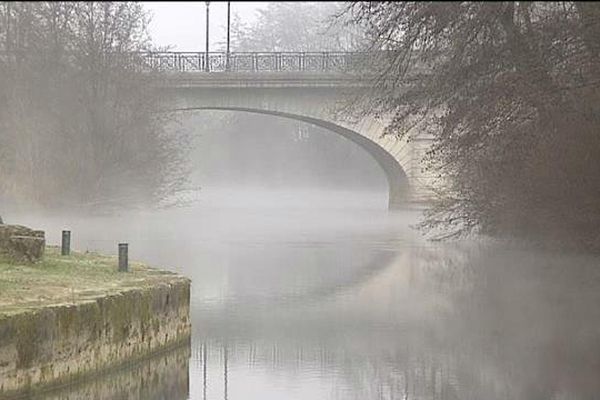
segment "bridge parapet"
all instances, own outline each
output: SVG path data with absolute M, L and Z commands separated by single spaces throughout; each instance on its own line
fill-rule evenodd
M 229 53 L 223 52 L 149 52 L 145 53 L 136 53 L 147 67 L 170 72 L 301 72 L 313 72 L 346 73 L 361 71 L 370 58 L 369 53 L 363 52 L 233 52 Z

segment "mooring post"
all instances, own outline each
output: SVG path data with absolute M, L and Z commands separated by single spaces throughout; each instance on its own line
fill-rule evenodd
M 71 255 L 70 254 L 70 246 L 71 232 L 63 229 L 62 233 L 61 254 L 63 256 Z
M 119 264 L 118 267 L 119 272 L 128 272 L 129 270 L 128 259 L 128 244 L 126 243 L 119 243 L 118 246 L 118 260 Z

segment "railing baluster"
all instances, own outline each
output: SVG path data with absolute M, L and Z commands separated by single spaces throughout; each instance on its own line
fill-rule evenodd
M 143 69 L 158 69 L 162 71 L 191 72 L 219 72 L 228 70 L 232 72 L 267 72 L 272 71 L 279 72 L 283 71 L 296 72 L 308 71 L 315 72 L 347 72 L 363 68 L 365 59 L 370 54 L 359 52 L 246 52 L 238 53 L 230 52 L 229 57 L 229 65 L 227 65 L 227 54 L 223 52 L 144 52 L 123 54 L 122 59 L 116 61 L 132 64 Z

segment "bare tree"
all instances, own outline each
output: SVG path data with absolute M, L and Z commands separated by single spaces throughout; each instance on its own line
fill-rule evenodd
M 367 29 L 372 50 L 386 50 L 387 66 L 376 89 L 370 112 L 392 113 L 395 117 L 387 133 L 401 136 L 414 134 L 415 120 L 423 121 L 434 130 L 434 144 L 426 159 L 428 165 L 441 179 L 439 198 L 424 224 L 425 228 L 444 226 L 446 235 L 457 236 L 474 230 L 497 235 L 514 235 L 573 239 L 590 246 L 600 246 L 600 173 L 600 93 L 599 44 L 600 40 L 600 8 L 596 3 L 558 2 L 353 2 L 346 11 L 354 21 Z
M 246 24 L 241 21 L 238 15 L 234 14 L 232 24 L 232 50 L 237 51 L 301 51 L 305 52 L 338 51 L 351 51 L 357 49 L 364 38 L 363 33 L 359 26 L 346 24 L 344 18 L 338 18 L 343 8 L 343 3 L 337 2 L 269 2 L 266 8 L 258 10 L 257 20 L 251 24 Z
M 168 134 L 164 128 L 168 116 L 161 113 L 160 97 L 155 92 L 157 73 L 149 70 L 142 71 L 139 60 L 127 55 L 152 48 L 147 32 L 148 17 L 141 4 L 136 2 L 61 2 L 15 3 L 3 2 L 0 6 L 0 19 L 10 22 L 0 37 L 9 51 L 3 57 L 0 66 L 0 95 L 5 101 L 0 113 L 1 144 L 0 159 L 3 193 L 21 201 L 48 207 L 80 207 L 93 208 L 136 204 L 155 205 L 186 187 L 188 175 L 181 138 Z

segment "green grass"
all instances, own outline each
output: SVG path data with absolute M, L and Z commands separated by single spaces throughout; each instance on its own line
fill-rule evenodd
M 9 314 L 31 308 L 36 308 L 42 306 L 75 303 L 129 289 L 146 287 L 180 278 L 175 274 L 151 268 L 143 264 L 130 262 L 130 272 L 122 273 L 117 271 L 117 259 L 95 253 L 73 253 L 69 256 L 61 257 L 59 247 L 47 247 L 43 259 L 33 264 L 16 264 L 0 260 L 0 315 Z

